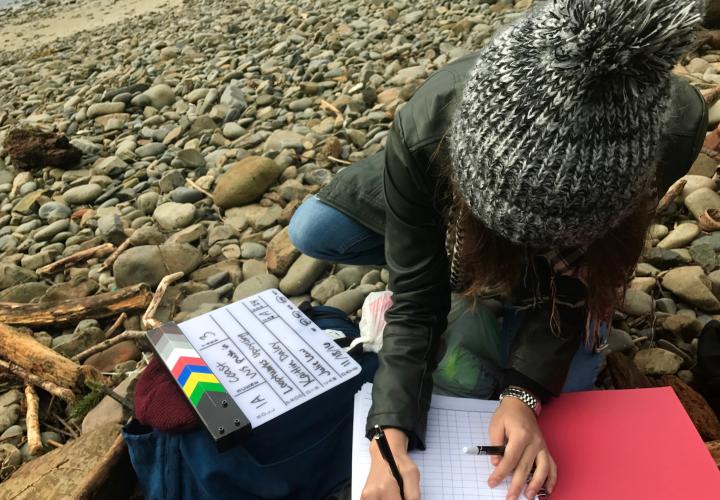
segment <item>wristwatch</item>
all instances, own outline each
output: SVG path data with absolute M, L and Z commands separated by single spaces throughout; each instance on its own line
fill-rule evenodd
M 512 397 L 518 399 L 524 403 L 538 416 L 539 416 L 542 410 L 542 405 L 539 399 L 534 395 L 528 391 L 518 386 L 509 386 L 500 393 L 499 400 L 501 401 L 506 397 Z

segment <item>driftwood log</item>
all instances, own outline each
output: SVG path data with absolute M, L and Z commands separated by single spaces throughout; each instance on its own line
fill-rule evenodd
M 135 476 L 129 458 L 127 447 L 122 435 L 118 435 L 111 447 L 84 479 L 77 489 L 75 499 L 80 500 L 106 499 L 117 498 L 127 498 L 130 493 L 135 480 Z
M 118 291 L 99 294 L 93 296 L 52 303 L 29 304 L 9 303 L 0 303 L 0 323 L 17 326 L 49 326 L 68 323 L 76 323 L 84 319 L 95 319 L 115 316 L 123 312 L 145 309 L 150 303 L 152 295 L 146 285 L 141 284 L 124 288 Z
M 18 331 L 10 326 L 0 323 L 0 358 L 8 363 L 9 369 L 33 385 L 38 385 L 38 379 L 72 391 L 82 388 L 85 378 L 96 376 L 92 367 L 83 367 L 42 344 L 30 336 Z M 19 367 L 19 371 L 13 370 L 13 367 Z

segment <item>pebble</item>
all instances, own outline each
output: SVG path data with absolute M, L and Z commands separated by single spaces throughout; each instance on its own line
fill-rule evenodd
M 220 294 L 215 290 L 204 291 L 195 293 L 188 296 L 181 302 L 180 307 L 182 311 L 194 311 L 204 304 L 213 303 L 218 303 L 220 300 Z
M 267 247 L 267 269 L 272 273 L 278 275 L 282 275 L 286 274 L 290 267 L 300 255 L 300 252 L 292 243 L 289 236 L 288 228 L 285 228 L 272 238 Z
M 292 265 L 289 269 L 286 276 L 280 281 L 279 289 L 285 294 L 289 296 L 293 296 L 300 295 L 310 290 L 313 284 L 322 274 L 328 268 L 328 263 L 311 257 L 306 255 L 301 255 Z
M 699 245 L 694 245 L 689 248 L 689 252 L 694 262 L 702 267 L 705 272 L 708 273 L 714 271 L 717 266 L 717 257 L 715 251 L 710 245 L 704 244 L 697 244 Z
M 34 235 L 35 241 L 46 241 L 51 239 L 59 233 L 68 229 L 70 222 L 68 219 L 63 219 L 52 223 L 37 231 Z
M 679 180 L 678 182 L 686 181 L 686 184 L 681 195 L 681 199 L 684 200 L 691 194 L 703 188 L 710 189 L 714 191 L 717 187 L 717 183 L 712 179 L 708 177 L 700 175 L 686 175 Z
M 330 307 L 334 307 L 343 311 L 347 314 L 354 314 L 357 310 L 361 308 L 367 294 L 358 289 L 351 289 L 343 292 L 329 299 L 325 304 Z
M 96 200 L 103 192 L 103 188 L 98 184 L 94 183 L 71 188 L 64 192 L 62 196 L 65 202 L 70 205 L 80 205 L 90 203 Z
M 166 84 L 159 84 L 150 88 L 143 93 L 142 96 L 146 97 L 154 108 L 161 109 L 174 103 L 176 98 L 174 90 Z M 132 100 L 136 102 L 137 106 L 136 98 Z
M 76 327 L 72 334 L 62 335 L 53 339 L 52 348 L 61 354 L 71 357 L 105 340 L 105 336 L 103 331 L 96 320 L 82 320 Z
M 235 122 L 231 122 L 226 124 L 225 124 L 222 130 L 223 135 L 230 140 L 234 140 L 239 138 L 247 131 Z
M 121 342 L 99 353 L 94 354 L 85 360 L 84 365 L 91 366 L 95 368 L 102 373 L 113 372 L 117 365 L 129 361 L 139 361 L 142 355 L 135 342 L 131 340 Z
M 187 203 L 167 202 L 157 207 L 153 213 L 153 217 L 157 222 L 160 228 L 165 230 L 172 231 L 184 228 L 190 225 L 195 218 L 196 212 L 194 205 Z
M 0 302 L 30 303 L 43 296 L 49 288 L 47 284 L 43 283 L 30 282 L 16 285 L 6 289 L 0 292 Z
M 23 428 L 19 425 L 12 425 L 3 432 L 0 436 L 0 440 L 1 442 L 10 444 L 16 447 L 20 446 L 24 436 Z
M 667 272 L 661 279 L 662 286 L 670 291 L 678 297 L 703 310 L 710 311 L 716 311 L 720 310 L 720 302 L 713 293 L 711 280 L 706 276 L 702 268 L 698 266 L 688 266 L 686 267 L 678 267 Z
M 272 151 L 280 151 L 287 149 L 301 150 L 305 147 L 303 145 L 305 138 L 303 135 L 294 132 L 283 130 L 279 130 L 272 133 L 265 142 L 264 149 L 265 152 Z
M 633 316 L 643 316 L 651 314 L 653 305 L 653 298 L 647 293 L 643 291 L 630 288 L 626 292 L 625 299 L 621 307 L 622 311 Z
M 243 299 L 269 289 L 278 288 L 279 282 L 278 278 L 271 274 L 263 274 L 255 276 L 244 281 L 236 287 L 232 298 L 233 302 Z
M 666 330 L 688 342 L 697 337 L 702 329 L 702 323 L 694 317 L 692 317 L 682 314 L 674 314 L 660 319 L 659 323 L 662 328 Z
M 177 272 L 189 273 L 196 269 L 202 260 L 202 255 L 199 250 L 186 243 L 167 243 L 159 246 L 142 246 L 130 248 L 121 254 L 113 265 L 113 273 L 117 286 L 122 287 L 129 286 L 140 283 L 145 283 L 153 287 L 157 285 L 164 276 Z
M 123 112 L 125 108 L 125 104 L 121 102 L 106 102 L 100 103 L 92 104 L 88 109 L 86 113 L 88 118 L 92 119 L 100 116 Z
M 216 204 L 222 208 L 230 208 L 248 204 L 258 200 L 279 177 L 283 169 L 271 159 L 260 157 L 249 157 L 230 166 L 226 172 L 219 177 L 213 194 Z
M 680 224 L 661 241 L 657 245 L 658 248 L 671 249 L 680 248 L 687 245 L 700 235 L 700 229 L 696 224 L 686 223 L 684 224 Z
M 265 257 L 266 253 L 266 247 L 258 243 L 252 242 L 245 242 L 240 246 L 241 254 L 242 259 L 261 259 Z
M 624 352 L 632 350 L 635 346 L 632 337 L 626 332 L 620 329 L 612 328 L 608 333 L 608 348 L 610 352 Z
M 659 348 L 650 348 L 641 350 L 634 356 L 634 361 L 641 372 L 647 375 L 672 375 L 678 372 L 683 363 L 683 358 L 672 352 Z
M 720 195 L 713 190 L 708 188 L 700 188 L 685 198 L 685 204 L 689 211 L 692 213 L 696 220 L 708 209 L 720 209 Z
M 341 280 L 345 286 L 345 288 L 350 288 L 356 286 L 361 282 L 363 275 L 362 268 L 351 266 L 340 269 L 336 274 L 337 278 Z
M 266 262 L 261 260 L 249 259 L 243 263 L 242 268 L 242 272 L 243 276 L 247 279 L 251 278 L 255 276 L 266 274 L 268 273 L 268 268 Z
M 37 275 L 32 271 L 10 263 L 0 262 L 0 290 L 4 290 L 15 285 L 26 282 L 37 281 Z
M 38 211 L 38 216 L 43 220 L 49 222 L 53 222 L 57 220 L 68 218 L 72 212 L 68 206 L 62 203 L 56 202 L 48 202 L 41 206 Z
M 156 157 L 162 154 L 166 147 L 163 143 L 156 143 L 150 143 L 139 147 L 135 150 L 135 154 L 139 157 Z
M 206 164 L 205 158 L 203 156 L 200 152 L 194 149 L 184 149 L 177 154 L 176 159 L 181 162 L 184 167 L 190 168 L 194 169 L 204 167 Z
M 665 269 L 681 265 L 684 263 L 684 259 L 679 249 L 671 250 L 656 247 L 654 248 L 650 248 L 645 250 L 642 257 L 646 262 L 661 269 Z
M 345 291 L 345 284 L 336 276 L 329 276 L 317 284 L 313 287 L 310 294 L 312 299 L 316 300 L 322 304 L 324 304 L 331 298 Z

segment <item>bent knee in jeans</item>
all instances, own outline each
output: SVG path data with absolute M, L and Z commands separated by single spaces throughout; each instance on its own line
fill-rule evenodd
M 384 237 L 363 226 L 351 217 L 324 203 L 315 196 L 307 200 L 297 209 L 290 222 L 288 230 L 290 239 L 295 247 L 305 254 L 315 258 L 335 262 L 362 265 L 380 265 L 384 263 Z

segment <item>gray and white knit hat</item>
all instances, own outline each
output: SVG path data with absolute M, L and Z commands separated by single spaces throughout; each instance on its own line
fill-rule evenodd
M 600 237 L 638 206 L 639 195 L 648 190 L 653 183 L 663 121 L 670 95 L 670 72 L 677 59 L 693 40 L 695 27 L 701 19 L 696 0 L 548 0 L 496 37 L 484 49 L 470 75 L 454 117 L 450 133 L 450 148 L 454 181 L 468 207 L 487 227 L 513 242 L 541 249 L 584 245 Z

